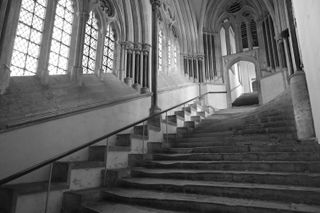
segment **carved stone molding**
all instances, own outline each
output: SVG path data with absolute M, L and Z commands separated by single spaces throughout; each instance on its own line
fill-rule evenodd
M 243 52 L 235 54 L 224 56 L 222 57 L 223 65 L 226 69 L 227 68 L 231 65 L 233 64 L 229 64 L 234 62 L 232 61 L 237 61 L 237 59 L 246 60 L 248 60 L 252 62 L 257 62 L 258 60 L 259 53 L 259 49 L 254 49 L 252 50 Z
M 103 12 L 109 17 L 114 17 L 115 13 L 115 10 L 113 5 L 111 1 L 109 0 L 101 0 L 99 1 L 100 7 L 101 7 Z

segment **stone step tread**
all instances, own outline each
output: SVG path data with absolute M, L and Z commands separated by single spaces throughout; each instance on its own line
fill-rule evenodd
M 212 187 L 219 187 L 236 188 L 257 189 L 280 190 L 300 191 L 309 192 L 313 192 L 320 193 L 320 188 L 312 187 L 295 186 L 285 185 L 274 185 L 266 184 L 244 183 L 229 182 L 207 181 L 191 180 L 173 179 L 169 179 L 147 178 L 125 178 L 127 179 L 123 179 L 123 181 L 131 183 L 143 184 L 146 185 L 159 185 L 161 184 L 166 185 L 185 186 L 189 186 Z
M 179 202 L 180 204 L 184 202 L 192 203 L 205 204 L 220 205 L 234 207 L 238 207 L 257 208 L 274 210 L 276 212 L 277 210 L 297 212 L 301 212 L 320 213 L 320 206 L 314 206 L 302 204 L 285 203 L 277 202 L 264 201 L 248 199 L 239 199 L 235 198 L 221 197 L 202 195 L 194 194 L 174 193 L 170 193 L 154 191 L 144 190 L 130 189 L 114 188 L 103 191 L 106 194 L 111 195 L 128 199 L 132 198 L 133 199 L 156 200 L 169 201 Z
M 258 155 L 263 154 L 269 155 L 270 154 L 297 154 L 294 152 L 247 152 L 231 153 L 227 152 L 225 153 L 221 152 L 223 153 L 193 153 L 177 154 L 159 153 L 154 154 L 154 155 L 168 157 L 181 157 L 185 156 L 186 157 L 196 155 L 239 155 L 254 154 Z M 318 152 L 299 152 L 299 154 L 311 154 L 316 153 Z
M 219 173 L 230 174 L 246 174 L 267 175 L 274 175 L 289 176 L 293 175 L 298 176 L 303 176 L 316 177 L 320 178 L 320 173 L 292 172 L 276 172 L 252 171 L 248 171 L 228 170 L 207 170 L 187 169 L 152 169 L 141 167 L 137 167 L 132 169 L 134 171 L 147 173 L 160 174 L 178 173 L 183 174 L 183 173 L 196 174 L 215 174 Z
M 314 145 L 300 145 L 284 144 L 282 145 L 281 143 L 277 144 L 272 144 L 274 143 L 268 144 L 250 144 L 248 141 L 248 145 L 251 147 L 276 147 L 274 148 L 281 147 L 289 147 L 294 149 L 295 148 L 300 148 L 308 146 L 311 147 L 311 146 L 315 148 L 319 148 L 318 146 Z M 171 150 L 177 150 L 181 149 L 190 150 L 199 148 L 201 149 L 206 148 L 210 149 L 214 148 L 227 147 L 246 147 L 247 145 L 243 145 L 239 144 L 240 145 L 234 144 L 232 144 L 220 145 L 219 144 L 215 146 L 202 146 L 184 147 L 173 147 L 168 149 Z M 176 143 L 179 144 L 185 144 L 183 143 Z M 201 143 L 200 141 L 199 144 Z M 186 144 L 188 144 L 187 142 Z
M 215 164 L 226 164 L 230 163 L 235 164 L 253 164 L 268 163 L 272 164 L 276 163 L 285 164 L 319 164 L 320 166 L 320 161 L 278 161 L 280 160 L 274 161 L 202 161 L 182 160 L 174 160 L 158 161 L 152 160 L 154 161 L 148 161 L 148 162 L 160 164 L 173 164 L 180 163 L 191 164 L 196 163 Z
M 104 213 L 177 213 L 177 211 L 163 210 L 146 207 L 140 206 L 130 205 L 117 203 L 109 202 L 105 202 L 99 201 L 101 202 L 89 203 L 85 204 L 84 207 L 95 212 Z

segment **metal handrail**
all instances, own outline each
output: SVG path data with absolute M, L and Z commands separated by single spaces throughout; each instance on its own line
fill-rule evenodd
M 0 186 L 30 173 L 41 168 L 49 165 L 61 159 L 77 152 L 104 140 L 123 131 L 133 127 L 139 124 L 147 121 L 153 118 L 161 115 L 167 112 L 184 105 L 190 102 L 201 98 L 211 93 L 209 92 L 208 92 L 204 94 L 196 97 L 180 104 L 174 106 L 158 113 L 156 113 L 152 115 L 119 129 L 98 138 L 82 145 L 72 149 L 71 150 L 58 155 L 57 156 L 47 160 L 21 171 L 7 177 L 1 180 L 0 181 Z

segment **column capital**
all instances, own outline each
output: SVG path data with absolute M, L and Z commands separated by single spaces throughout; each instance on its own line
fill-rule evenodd
M 289 30 L 287 29 L 281 32 L 281 37 L 285 39 L 289 38 L 290 37 Z
M 161 0 L 150 0 L 151 5 L 153 10 L 158 9 L 161 5 Z

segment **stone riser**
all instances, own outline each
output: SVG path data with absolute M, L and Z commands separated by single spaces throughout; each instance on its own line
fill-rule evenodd
M 165 155 L 157 154 L 153 155 L 153 160 L 175 160 L 198 161 L 204 161 L 208 160 L 217 161 L 225 161 L 223 160 L 230 161 L 268 161 L 272 160 L 279 161 L 295 161 L 299 160 L 304 161 L 309 161 L 320 160 L 320 153 L 309 152 L 303 153 L 304 152 L 293 153 L 295 152 L 287 153 L 289 152 L 275 153 L 266 153 L 260 152 L 262 153 L 236 153 L 232 154 L 228 153 L 217 153 L 213 154 L 203 153 L 196 154 L 180 155 Z
M 296 135 L 291 132 L 287 132 L 269 133 L 262 133 L 242 134 L 238 134 L 232 131 L 223 131 L 225 132 L 209 133 L 199 133 L 195 132 L 187 138 L 185 139 L 188 140 L 215 140 L 213 139 L 220 140 L 228 140 L 233 139 L 233 141 L 238 141 L 250 139 L 259 140 L 259 139 L 266 140 L 270 140 L 270 138 L 278 138 L 293 139 L 297 138 L 294 136 Z
M 181 172 L 168 171 L 164 173 L 151 173 L 133 170 L 131 174 L 133 177 L 156 178 L 176 179 L 191 180 L 217 181 L 229 182 L 246 183 L 266 184 L 287 185 L 301 186 L 314 187 L 320 187 L 320 175 L 298 174 L 282 174 L 268 173 L 264 173 L 232 172 L 217 172 L 219 171 L 211 172 L 197 172 L 191 173 L 180 171 Z
M 255 146 L 245 147 L 237 146 L 231 147 L 233 146 L 214 146 L 208 147 L 184 148 L 171 148 L 167 150 L 166 149 L 166 153 L 176 154 L 197 153 L 233 153 L 254 152 L 311 152 L 317 150 L 315 147 L 309 146 L 303 147 L 305 146 L 278 146 L 274 145 L 276 146 Z
M 160 183 L 146 184 L 123 180 L 121 186 L 128 188 L 134 188 L 148 190 L 154 190 L 168 192 L 189 193 L 210 195 L 217 196 L 236 198 L 240 198 L 273 201 L 290 202 L 310 204 L 320 204 L 320 191 L 315 192 L 304 190 L 277 189 L 274 187 L 271 189 L 257 185 L 256 189 L 249 186 L 249 187 L 244 184 L 241 186 L 237 186 L 237 184 L 228 183 L 227 186 L 217 184 L 217 186 L 211 185 L 197 185 L 187 184 L 185 185 Z
M 259 207 L 247 205 L 236 205 L 231 203 L 227 204 L 228 203 L 213 202 L 215 201 L 209 203 L 205 202 L 200 202 L 192 201 L 185 199 L 164 199 L 140 197 L 134 197 L 118 195 L 111 192 L 104 192 L 103 195 L 104 199 L 117 202 L 130 204 L 134 205 L 138 205 L 147 206 L 155 208 L 173 210 L 181 211 L 183 209 L 184 212 L 210 213 L 214 212 L 225 213 L 274 213 L 275 211 L 278 213 L 292 213 L 292 210 L 281 210 L 276 208 L 272 206 L 268 207 L 267 206 L 263 207 Z
M 235 141 L 231 137 L 230 139 L 220 140 L 204 140 L 200 141 L 192 140 L 182 140 L 178 139 L 176 140 L 172 140 L 171 143 L 173 147 L 188 147 L 192 148 L 193 147 L 214 146 L 246 146 L 250 145 L 255 146 L 260 146 L 281 145 L 294 146 L 298 144 L 295 141 L 291 140 L 281 140 L 279 141 L 275 139 L 274 141 L 272 140 L 254 140 L 252 139 Z
M 283 143 L 281 142 L 275 142 L 261 141 L 247 140 L 249 141 L 245 141 L 236 143 L 232 143 L 232 141 L 221 142 L 211 141 L 200 141 L 196 142 L 192 141 L 184 142 L 171 142 L 172 147 L 179 148 L 188 148 L 209 147 L 217 147 L 219 150 L 219 147 L 225 147 L 234 148 L 235 150 L 239 149 L 241 150 L 245 150 L 249 151 L 254 149 L 255 147 L 260 148 L 259 150 L 263 151 L 264 146 L 265 147 L 267 152 L 271 146 L 281 146 L 290 148 L 295 147 L 296 143 L 284 141 Z M 311 147 L 315 150 L 317 150 L 317 148 L 315 147 Z
M 145 162 L 144 165 L 147 168 L 175 169 L 192 169 L 209 170 L 244 171 L 253 171 L 288 172 L 308 172 L 315 173 L 320 172 L 320 162 L 315 162 L 317 163 L 311 162 L 280 162 L 282 161 L 274 162 L 263 162 L 265 161 L 258 162 L 248 161 L 242 162 L 244 161 L 234 162 L 221 162 L 217 161 L 213 162 L 207 161 L 209 162 L 169 162 L 171 163 L 159 161 L 158 162 L 152 161 L 154 162 Z

